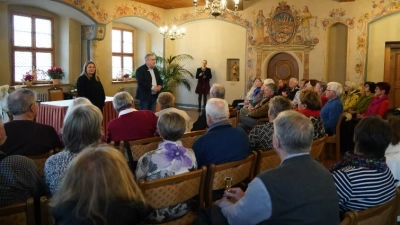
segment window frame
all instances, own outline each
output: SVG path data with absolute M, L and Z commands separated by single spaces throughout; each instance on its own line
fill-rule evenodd
M 120 45 L 121 52 L 119 52 L 117 53 L 112 51 L 112 47 L 111 50 L 111 58 L 115 56 L 117 56 L 121 57 L 121 68 L 124 68 L 124 63 L 123 58 L 124 56 L 128 56 L 132 58 L 132 71 L 130 72 L 134 72 L 133 69 L 135 68 L 134 63 L 135 61 L 134 56 L 135 58 L 134 39 L 134 34 L 135 30 L 134 29 L 130 29 L 115 27 L 113 27 L 111 32 L 114 32 L 112 31 L 116 30 L 120 31 L 121 35 L 121 40 L 119 40 L 121 47 Z M 124 53 L 123 50 L 123 46 L 124 40 L 123 33 L 124 31 L 133 33 L 132 34 L 132 53 Z M 112 78 L 112 81 L 119 81 L 119 79 L 117 76 L 115 79 L 114 74 L 111 74 Z M 111 40 L 111 44 L 113 41 L 113 40 Z M 111 39 L 112 39 L 112 35 L 111 34 Z M 110 66 L 113 68 L 113 65 Z
M 55 38 L 54 19 L 53 17 L 34 14 L 25 13 L 19 12 L 10 12 L 10 46 L 11 52 L 11 84 L 23 84 L 24 82 L 16 80 L 15 73 L 15 52 L 21 51 L 30 52 L 32 53 L 32 67 L 37 68 L 36 61 L 36 53 L 51 53 L 52 63 L 51 67 L 54 67 L 55 63 Z M 14 16 L 30 17 L 31 21 L 31 26 L 32 30 L 31 35 L 31 41 L 32 39 L 31 47 L 22 47 L 14 45 Z M 35 33 L 36 35 L 35 19 L 39 19 L 48 20 L 51 22 L 51 37 L 52 43 L 50 48 L 35 47 L 36 39 Z M 33 83 L 38 84 L 50 84 L 52 80 L 37 80 Z M 41 71 L 44 72 L 46 71 Z

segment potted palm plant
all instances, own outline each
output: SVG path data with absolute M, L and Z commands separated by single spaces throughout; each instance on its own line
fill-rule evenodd
M 161 78 L 163 82 L 162 92 L 172 92 L 174 88 L 183 85 L 189 92 L 191 89 L 191 85 L 189 81 L 186 77 L 188 74 L 191 78 L 195 78 L 191 72 L 184 68 L 184 66 L 179 63 L 186 60 L 193 60 L 193 56 L 186 54 L 181 54 L 174 56 L 170 56 L 166 58 L 153 53 L 156 56 L 157 68 L 160 72 Z

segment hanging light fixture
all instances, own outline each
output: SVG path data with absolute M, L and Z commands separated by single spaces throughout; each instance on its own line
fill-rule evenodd
M 233 14 L 237 11 L 239 4 L 239 0 L 234 0 L 235 7 L 234 10 L 229 10 L 231 9 L 227 8 L 227 1 L 225 0 L 206 0 L 206 4 L 203 9 L 197 9 L 197 0 L 193 0 L 193 4 L 195 8 L 195 12 L 202 13 L 206 11 L 206 10 L 210 10 L 210 14 L 216 18 L 216 17 L 221 15 L 224 11 L 228 13 Z
M 171 30 L 170 28 L 169 30 L 168 26 L 163 26 L 165 27 L 160 27 L 160 34 L 162 34 L 166 39 L 167 37 L 171 40 L 179 39 L 183 37 L 185 34 L 185 29 L 183 28 L 177 28 L 176 26 L 172 26 Z

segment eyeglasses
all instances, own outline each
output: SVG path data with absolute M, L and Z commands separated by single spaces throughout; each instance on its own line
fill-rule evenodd
M 328 91 L 333 91 L 335 90 L 327 89 L 325 90 Z
M 37 105 L 40 106 L 40 105 L 42 101 L 40 100 L 36 100 Z

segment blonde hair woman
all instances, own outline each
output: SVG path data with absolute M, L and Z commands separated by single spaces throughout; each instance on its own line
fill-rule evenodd
M 145 203 L 143 195 L 135 182 L 131 172 L 123 156 L 118 150 L 106 145 L 93 145 L 86 148 L 71 162 L 69 167 L 58 191 L 52 200 L 53 215 L 57 224 L 73 224 L 77 225 L 82 224 L 89 225 L 93 224 L 100 225 L 111 224 L 115 225 L 130 224 L 137 224 L 143 221 L 145 217 L 149 213 L 150 209 Z
M 103 110 L 105 98 L 105 94 L 103 86 L 98 75 L 97 76 L 97 71 L 95 63 L 92 61 L 87 61 L 84 65 L 81 74 L 78 79 L 76 85 L 77 83 L 77 92 L 78 96 L 83 97 L 85 97 L 91 101 L 93 105 L 97 106 L 101 111 Z

